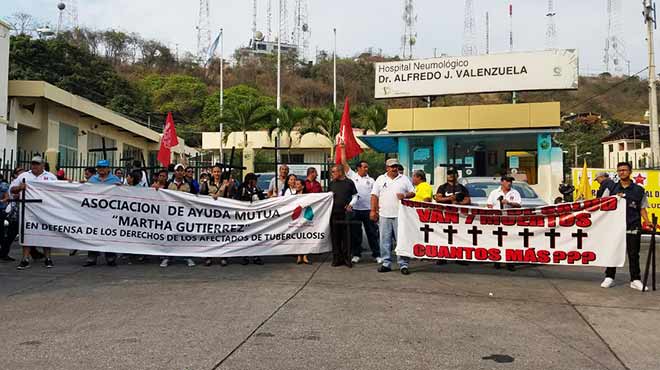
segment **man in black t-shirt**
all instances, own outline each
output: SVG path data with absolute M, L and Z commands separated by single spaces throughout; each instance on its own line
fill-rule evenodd
M 334 165 L 331 170 L 331 174 L 332 180 L 329 186 L 329 191 L 333 193 L 333 200 L 334 200 L 331 217 L 331 230 L 333 253 L 333 257 L 332 266 L 336 266 L 345 265 L 352 268 L 351 257 L 349 223 L 353 205 L 357 200 L 357 191 L 353 181 L 345 177 L 342 165 Z
M 644 285 L 641 281 L 640 258 L 640 253 L 641 233 L 642 229 L 648 230 L 650 223 L 648 217 L 647 208 L 649 208 L 649 203 L 643 187 L 635 183 L 631 177 L 632 167 L 630 163 L 624 162 L 620 162 L 617 166 L 617 173 L 619 177 L 619 182 L 612 186 L 611 195 L 616 195 L 622 197 L 626 200 L 626 249 L 629 263 L 630 281 L 630 288 L 642 291 Z M 608 267 L 606 270 L 606 277 L 600 285 L 604 288 L 609 288 L 615 285 L 614 281 L 616 272 L 616 267 Z M 649 290 L 647 286 L 645 290 Z
M 439 187 L 434 198 L 436 202 L 446 204 L 469 205 L 471 202 L 467 189 L 462 185 L 457 182 L 458 178 L 458 173 L 456 169 L 452 167 L 447 170 L 447 182 Z

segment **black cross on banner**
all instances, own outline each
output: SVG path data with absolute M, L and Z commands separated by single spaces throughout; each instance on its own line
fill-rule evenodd
M 558 233 L 554 228 L 544 234 L 548 237 L 550 238 L 550 247 L 551 249 L 555 249 L 556 245 L 556 238 L 560 236 L 562 234 Z
M 419 229 L 420 231 L 424 232 L 424 242 L 427 243 L 429 242 L 429 233 L 434 231 L 434 229 L 430 228 L 428 224 L 425 224 L 424 227 L 423 227 Z
M 503 229 L 502 227 L 498 227 L 497 230 L 493 231 L 492 233 L 498 237 L 498 246 L 501 247 L 503 246 L 503 237 L 508 235 L 508 232 Z
M 106 140 L 103 136 L 101 142 L 103 147 L 99 148 L 88 149 L 88 152 L 93 152 L 91 153 L 98 152 L 102 152 L 103 154 L 103 159 L 107 161 L 107 152 L 110 151 L 117 151 L 118 149 L 117 147 L 113 147 L 109 148 L 106 147 Z
M 473 226 L 472 229 L 468 230 L 467 233 L 472 235 L 472 242 L 473 246 L 478 246 L 478 235 L 483 234 L 483 231 L 479 230 L 477 226 Z
M 275 175 L 274 180 L 275 190 L 275 194 L 278 194 L 278 185 L 279 169 L 278 167 L 280 163 L 279 162 L 279 150 L 285 149 L 283 150 L 289 149 L 291 148 L 285 147 L 280 147 L 279 144 L 279 138 L 275 136 L 275 146 L 273 147 L 262 147 L 263 150 L 273 150 L 275 155 L 275 161 L 274 159 L 275 169 Z
M 448 244 L 452 245 L 453 243 L 453 235 L 458 233 L 458 230 L 456 229 L 451 225 L 450 225 L 445 229 L 443 229 L 443 232 L 447 234 L 447 240 Z
M 529 231 L 529 228 L 524 228 L 524 231 L 522 232 L 517 233 L 524 238 L 523 239 L 524 248 L 529 248 L 529 237 L 532 236 L 533 238 L 534 234 L 534 233 Z M 580 240 L 580 246 L 581 244 L 581 238 Z
M 588 237 L 588 233 L 586 233 L 581 229 L 577 229 L 579 230 L 575 233 L 570 234 L 577 239 L 577 249 L 581 250 L 583 247 L 583 239 L 587 237 Z

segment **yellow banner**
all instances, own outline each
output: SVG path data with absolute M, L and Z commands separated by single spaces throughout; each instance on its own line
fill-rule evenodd
M 649 203 L 649 212 L 656 215 L 660 220 L 660 170 L 641 170 L 633 169 L 631 177 L 635 183 L 643 187 L 644 187 Z M 598 172 L 605 171 L 609 173 L 611 179 L 616 182 L 618 181 L 615 169 L 610 169 L 588 168 L 587 171 L 593 197 L 595 197 L 600 185 L 595 179 Z M 582 168 L 572 168 L 572 177 L 573 185 L 577 188 L 580 183 L 582 175 Z M 577 189 L 574 195 L 577 195 Z

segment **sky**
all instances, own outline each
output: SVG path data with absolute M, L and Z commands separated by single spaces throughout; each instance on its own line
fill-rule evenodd
M 400 54 L 400 42 L 403 31 L 403 0 L 307 0 L 309 7 L 309 24 L 311 29 L 310 50 L 312 55 L 317 50 L 331 50 L 333 45 L 332 29 L 337 27 L 337 51 L 340 56 L 352 56 L 370 49 L 391 56 Z M 80 25 L 97 29 L 116 29 L 128 32 L 137 32 L 146 38 L 159 40 L 174 49 L 178 44 L 179 52 L 195 51 L 197 42 L 196 30 L 199 0 L 77 0 Z M 539 50 L 546 48 L 547 0 L 473 0 L 477 30 L 477 47 L 481 53 L 485 48 L 485 12 L 490 14 L 490 53 L 508 52 L 508 4 L 513 3 L 513 34 L 515 51 Z M 606 0 L 554 0 L 556 14 L 557 48 L 578 48 L 580 56 L 580 69 L 582 74 L 595 74 L 604 71 L 603 57 L 608 23 Z M 463 40 L 464 0 L 415 0 L 417 43 L 413 52 L 414 58 L 429 58 L 436 54 L 461 55 Z M 246 45 L 251 37 L 252 21 L 252 0 L 210 0 L 211 25 L 214 39 L 221 26 L 224 30 L 226 55 L 238 47 Z M 641 70 L 648 64 L 645 27 L 642 17 L 642 0 L 615 0 L 621 3 L 621 34 L 633 74 Z M 57 0 L 3 0 L 0 18 L 7 18 L 16 12 L 28 13 L 55 28 L 58 19 Z M 266 18 L 267 0 L 258 0 L 258 29 L 266 32 Z M 294 0 L 288 0 L 289 28 L 293 27 Z M 273 8 L 277 8 L 278 0 L 272 0 Z M 276 18 L 274 14 L 273 27 L 275 31 Z

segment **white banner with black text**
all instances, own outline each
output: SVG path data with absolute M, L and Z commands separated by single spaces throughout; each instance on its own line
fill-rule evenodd
M 28 182 L 26 200 L 41 200 L 41 202 L 27 202 L 22 227 L 24 235 L 23 245 L 136 254 L 200 257 L 223 257 L 289 255 L 323 253 L 331 250 L 329 223 L 333 200 L 332 193 L 308 194 L 283 198 L 278 197 L 252 203 L 220 198 L 216 200 L 210 197 L 166 190 L 123 186 L 111 186 L 58 182 Z
M 626 217 L 625 200 L 616 196 L 573 203 L 568 203 L 535 208 L 499 210 L 403 201 L 398 214 L 398 236 L 396 254 L 414 258 L 456 260 L 484 262 L 544 264 L 563 265 L 615 267 L 623 267 L 626 251 Z

